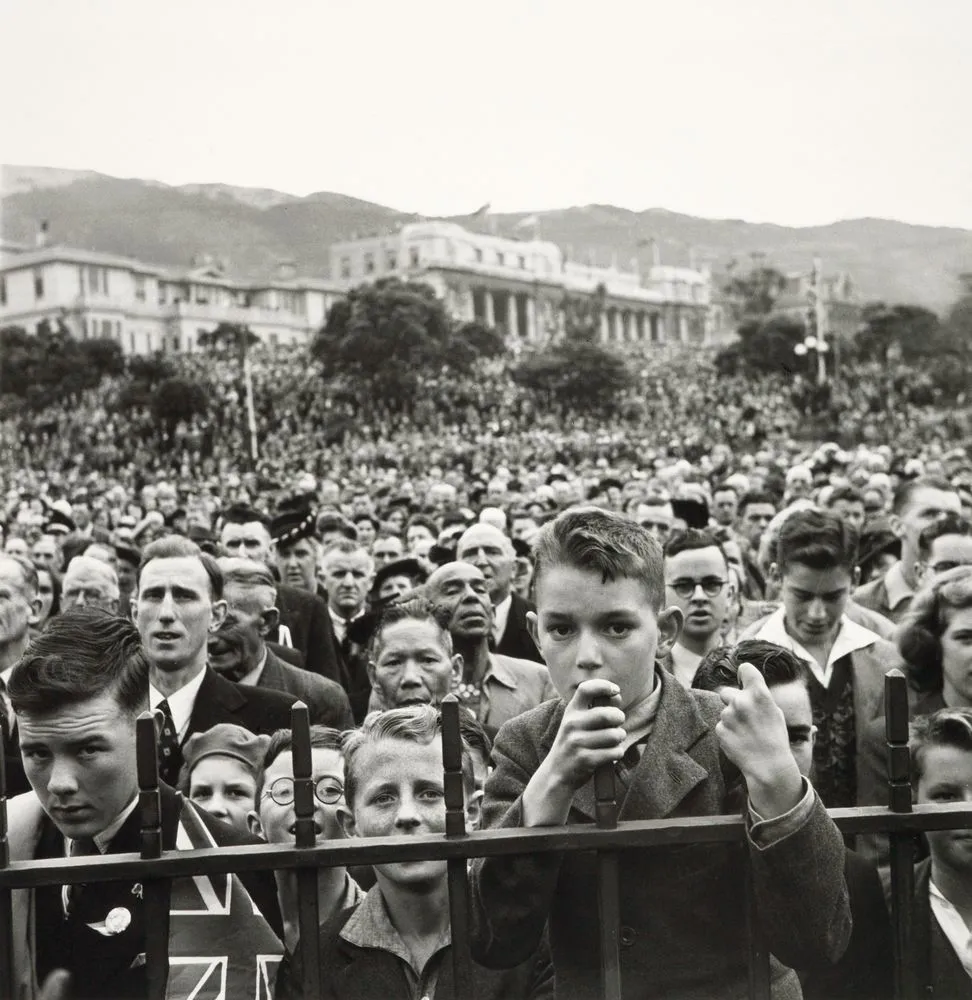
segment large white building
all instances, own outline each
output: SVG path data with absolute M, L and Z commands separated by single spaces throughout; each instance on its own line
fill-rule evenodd
M 564 327 L 564 300 L 603 297 L 600 338 L 605 342 L 680 342 L 707 343 L 711 282 L 708 270 L 654 264 L 645 273 L 585 265 L 567 259 L 559 246 L 544 240 L 523 240 L 473 232 L 451 222 L 431 221 L 405 224 L 397 232 L 340 242 L 330 248 L 330 278 L 345 289 L 387 276 L 420 279 L 432 285 L 454 315 L 465 320 L 479 320 L 502 331 L 512 344 L 536 343 L 555 337 Z
M 128 258 L 77 249 L 44 246 L 28 249 L 7 244 L 0 247 L 0 326 L 20 326 L 34 333 L 41 322 L 62 323 L 79 339 L 105 337 L 116 340 L 126 353 L 196 350 L 200 334 L 213 331 L 220 323 L 245 324 L 267 345 L 307 342 L 324 322 L 331 305 L 343 292 L 329 281 L 294 276 L 293 269 L 284 265 L 273 279 L 262 282 L 244 282 L 229 278 L 218 263 L 209 259 L 197 260 L 192 268 L 184 270 L 167 269 Z

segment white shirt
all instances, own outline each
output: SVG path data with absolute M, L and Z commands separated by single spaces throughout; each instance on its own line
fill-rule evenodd
M 188 728 L 196 696 L 205 676 L 205 668 L 180 689 L 167 698 L 173 721 L 180 744 L 184 741 Z M 154 711 L 166 697 L 150 683 L 150 707 Z
M 355 621 L 365 613 L 363 608 L 360 610 L 349 619 L 345 619 L 332 609 L 329 604 L 328 609 L 331 618 L 335 636 L 339 643 L 343 643 L 345 639 L 347 631 L 347 627 L 349 623 Z
M 268 651 L 265 647 L 263 655 L 257 667 L 240 679 L 237 683 L 254 686 L 258 685 L 261 676 L 266 664 Z
M 931 880 L 929 886 L 930 907 L 942 931 L 968 975 L 972 978 L 972 935 L 962 916 L 954 906 L 941 892 Z
M 96 835 L 92 839 L 99 853 L 103 855 L 112 840 L 135 809 L 138 803 L 137 794 L 128 805 L 109 826 Z M 69 897 L 70 889 L 69 885 L 62 885 L 62 905 L 65 916 L 69 910 Z M 65 837 L 65 856 L 70 857 L 74 841 L 70 838 Z
M 754 638 L 768 641 L 789 650 L 805 661 L 817 680 L 826 688 L 832 679 L 834 664 L 842 657 L 871 645 L 880 638 L 875 633 L 851 621 L 846 615 L 842 616 L 837 636 L 830 652 L 826 666 L 822 668 L 814 657 L 795 639 L 786 631 L 784 619 L 785 609 L 781 607 L 771 614 Z
M 493 633 L 494 639 L 497 644 L 501 641 L 507 625 L 512 602 L 512 593 L 494 607 L 494 612 Z
M 694 653 L 677 642 L 671 649 L 671 656 L 674 675 L 684 688 L 690 689 L 696 673 L 702 659 L 700 655 Z

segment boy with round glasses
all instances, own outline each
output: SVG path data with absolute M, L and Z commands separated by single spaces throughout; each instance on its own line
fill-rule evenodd
M 672 535 L 664 546 L 665 564 L 666 604 L 681 609 L 683 620 L 682 628 L 670 652 L 670 668 L 683 687 L 690 688 L 703 656 L 721 643 L 721 629 L 729 611 L 729 564 L 721 546 L 708 531 L 688 529 Z
M 265 838 L 270 843 L 295 844 L 297 818 L 294 804 L 293 739 L 292 730 L 278 730 L 271 738 L 263 758 L 261 771 L 257 778 L 256 807 L 249 815 L 250 831 Z M 314 820 L 317 841 L 344 838 L 344 833 L 338 818 L 338 811 L 344 804 L 344 759 L 342 751 L 342 735 L 338 730 L 313 725 L 310 730 L 311 740 L 312 774 L 314 781 Z M 323 923 L 333 914 L 357 903 L 364 895 L 344 867 L 319 868 L 317 872 L 319 917 Z M 293 954 L 299 938 L 298 905 L 296 872 L 290 870 L 275 872 L 284 930 L 284 943 L 288 953 Z

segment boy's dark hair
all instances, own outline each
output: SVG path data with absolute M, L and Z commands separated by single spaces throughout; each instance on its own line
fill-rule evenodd
M 972 708 L 944 708 L 930 714 L 918 717 L 911 723 L 909 744 L 912 766 L 912 784 L 916 788 L 923 774 L 923 763 L 924 753 L 928 748 L 938 746 L 951 747 L 972 753 Z
M 71 608 L 49 621 L 45 628 L 32 642 L 10 676 L 7 687 L 8 695 L 15 712 L 31 715 L 46 715 L 111 692 L 124 712 L 134 715 L 147 708 L 149 690 L 148 665 L 136 626 L 126 619 L 92 607 Z
M 488 766 L 492 749 L 492 742 L 486 730 L 471 711 L 461 706 L 459 713 L 459 727 L 464 744 L 468 745 L 469 749 L 473 752 L 479 753 Z
M 355 757 L 364 746 L 388 739 L 399 739 L 428 746 L 442 730 L 441 711 L 428 705 L 420 705 L 369 713 L 360 729 L 351 730 L 344 734 L 343 747 L 345 770 L 345 800 L 349 809 L 353 809 L 354 798 L 357 790 L 358 779 L 355 773 Z M 469 745 L 462 739 L 462 769 L 464 790 L 467 797 L 474 791 L 474 777 Z
M 645 589 L 652 607 L 656 612 L 664 606 L 664 582 L 663 553 L 660 545 L 653 535 L 628 517 L 594 507 L 575 507 L 565 511 L 541 528 L 534 545 L 535 563 L 534 587 L 538 593 L 541 579 L 551 568 L 559 565 L 599 574 L 605 583 L 628 577 L 637 580 Z
M 862 491 L 852 486 L 842 486 L 836 488 L 831 492 L 826 505 L 828 509 L 832 508 L 835 504 L 841 501 L 864 504 L 864 496 Z
M 740 494 L 738 488 L 731 483 L 723 481 L 713 487 L 712 492 L 713 497 L 717 492 L 732 492 L 738 499 Z
M 768 492 L 764 491 L 749 491 L 742 496 L 739 500 L 738 507 L 738 512 L 739 516 L 743 517 L 748 506 L 756 504 L 767 504 L 773 506 L 775 510 L 778 505 L 777 498 Z
M 266 771 L 280 755 L 293 750 L 293 732 L 289 729 L 281 729 L 274 732 L 264 754 L 261 767 L 256 776 L 256 800 L 258 808 L 262 793 Z M 343 732 L 333 728 L 319 725 L 310 725 L 310 745 L 312 750 L 317 749 L 333 750 L 343 754 Z
M 953 513 L 949 513 L 943 517 L 936 519 L 920 533 L 918 550 L 921 556 L 927 556 L 930 552 L 932 544 L 937 538 L 949 535 L 967 536 L 972 535 L 972 524 L 960 515 Z
M 225 524 L 236 524 L 259 523 L 269 531 L 270 527 L 270 520 L 269 516 L 253 508 L 241 503 L 235 503 L 228 507 L 219 517 L 220 530 Z
M 722 555 L 728 567 L 728 559 L 727 559 L 721 545 L 712 533 L 707 530 L 690 528 L 673 533 L 668 539 L 664 547 L 664 554 L 666 558 L 673 557 L 682 552 L 700 550 L 708 548 L 716 548 Z
M 432 603 L 424 594 L 411 591 L 383 607 L 380 618 L 372 634 L 368 649 L 368 659 L 375 662 L 380 654 L 382 633 L 390 626 L 406 620 L 427 621 L 433 624 L 438 630 L 442 638 L 444 648 L 448 654 L 452 656 L 452 638 L 449 630 L 450 616 L 448 612 Z
M 426 528 L 433 537 L 437 537 L 439 533 L 439 529 L 432 518 L 424 514 L 419 513 L 411 516 L 408 520 L 405 527 L 405 534 L 407 535 L 408 529 L 415 526 L 421 526 Z
M 147 545 L 143 550 L 138 573 L 140 585 L 141 575 L 148 563 L 157 559 L 180 558 L 195 558 L 200 561 L 208 577 L 210 588 L 210 595 L 213 600 L 221 600 L 223 595 L 223 576 L 215 557 L 205 552 L 195 543 L 182 535 L 167 535 Z
M 916 492 L 921 489 L 933 489 L 945 492 L 955 492 L 954 487 L 944 478 L 932 476 L 927 476 L 904 482 L 899 486 L 894 495 L 892 505 L 892 512 L 898 516 L 908 506 Z
M 780 528 L 776 546 L 776 564 L 781 574 L 794 564 L 804 565 L 815 570 L 845 569 L 852 574 L 857 563 L 858 541 L 858 532 L 834 513 L 815 509 L 796 510 L 788 516 Z
M 809 680 L 808 668 L 800 658 L 785 648 L 764 640 L 751 639 L 742 641 L 734 646 L 721 646 L 708 652 L 701 661 L 692 684 L 692 688 L 713 692 L 722 687 L 738 687 L 738 668 L 741 663 L 751 663 L 765 678 L 768 688 L 797 681 L 808 684 Z

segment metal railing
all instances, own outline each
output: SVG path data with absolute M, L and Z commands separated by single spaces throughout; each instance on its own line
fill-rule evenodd
M 10 863 L 5 792 L 0 802 L 0 1000 L 14 1000 L 12 949 L 12 889 L 136 879 L 143 883 L 147 930 L 146 955 L 150 1000 L 164 1000 L 168 971 L 168 885 L 173 878 L 269 870 L 295 870 L 297 877 L 303 988 L 306 997 L 319 996 L 321 985 L 316 869 L 423 860 L 447 861 L 453 961 L 457 997 L 471 996 L 470 915 L 466 863 L 470 858 L 558 851 L 595 851 L 598 858 L 598 909 L 601 929 L 602 989 L 605 1000 L 622 1000 L 619 922 L 618 850 L 706 843 L 745 843 L 746 829 L 743 818 L 729 815 L 618 822 L 613 769 L 595 775 L 597 825 L 465 832 L 458 701 L 450 695 L 443 703 L 443 753 L 446 830 L 444 835 L 351 839 L 315 844 L 314 801 L 308 709 L 300 703 L 293 707 L 293 757 L 296 823 L 295 844 L 163 851 L 154 716 L 145 712 L 139 719 L 137 737 L 141 854 Z M 895 669 L 886 676 L 885 700 L 889 754 L 889 807 L 833 808 L 829 813 L 843 834 L 889 834 L 891 853 L 891 915 L 894 944 L 895 998 L 907 999 L 914 952 L 911 913 L 914 892 L 913 837 L 923 831 L 972 828 L 972 806 L 912 807 L 906 679 Z M 755 898 L 747 854 L 745 911 L 749 934 L 749 994 L 755 1000 L 770 998 L 769 953 L 758 926 Z

